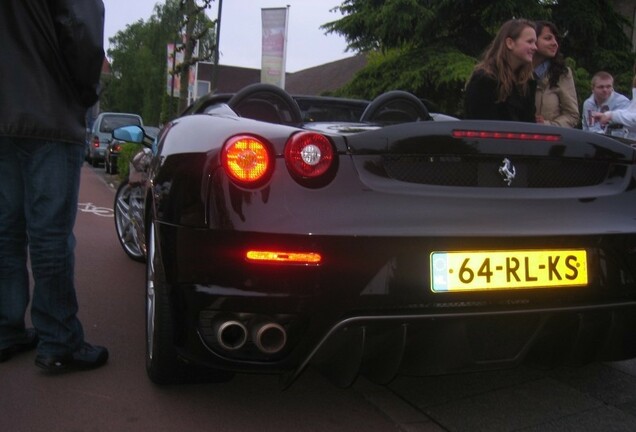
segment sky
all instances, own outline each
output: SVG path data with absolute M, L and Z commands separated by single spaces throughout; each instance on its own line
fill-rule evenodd
M 333 34 L 327 35 L 319 28 L 322 24 L 340 19 L 341 14 L 329 11 L 343 2 L 339 0 L 223 0 L 221 16 L 220 47 L 220 64 L 260 69 L 261 65 L 261 8 L 289 7 L 286 61 L 286 72 L 294 72 L 345 58 L 355 54 L 346 50 L 346 43 L 343 37 Z M 141 20 L 147 21 L 153 13 L 155 4 L 164 2 L 160 0 L 103 0 L 105 8 L 105 23 L 104 48 L 106 52 L 109 47 L 108 39 L 131 24 Z M 217 19 L 219 0 L 215 0 L 207 12 L 211 19 Z

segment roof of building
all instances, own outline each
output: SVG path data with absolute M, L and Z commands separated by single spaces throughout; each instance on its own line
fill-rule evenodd
M 219 65 L 218 78 L 216 88 L 211 90 L 218 93 L 234 93 L 246 86 L 260 81 L 260 70 L 233 66 Z M 199 63 L 198 79 L 212 82 L 212 76 L 214 69 L 214 64 L 210 63 Z
M 351 57 L 291 73 L 286 74 L 285 89 L 290 93 L 300 95 L 322 95 L 331 93 L 348 83 L 358 71 L 366 66 L 367 60 L 366 55 L 360 54 Z M 260 69 L 223 65 L 219 65 L 219 72 L 216 88 L 209 90 L 219 93 L 235 93 L 247 85 L 260 82 L 261 76 Z M 214 64 L 205 62 L 198 62 L 198 80 L 212 82 L 214 68 Z M 112 73 L 109 61 L 105 56 L 102 66 L 102 74 L 107 75 Z
M 102 64 L 101 70 L 101 74 L 110 75 L 112 72 L 111 65 L 108 59 L 109 58 L 104 57 Z
M 351 57 L 310 68 L 286 75 L 285 89 L 290 93 L 301 95 L 320 95 L 329 93 L 343 86 L 351 80 L 355 74 L 366 65 L 367 61 L 363 54 Z M 217 93 L 233 93 L 248 85 L 260 82 L 261 70 L 234 66 L 219 65 L 219 74 L 216 89 L 210 89 Z M 198 66 L 198 80 L 212 82 L 212 76 L 214 69 L 214 64 L 201 62 Z
M 320 95 L 332 92 L 342 87 L 350 81 L 357 72 L 367 64 L 367 59 L 365 55 L 358 55 L 295 72 L 286 76 L 285 89 L 291 94 Z

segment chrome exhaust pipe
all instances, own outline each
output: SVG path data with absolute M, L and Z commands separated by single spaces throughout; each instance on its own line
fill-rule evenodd
M 241 322 L 234 320 L 228 320 L 218 325 L 216 333 L 217 340 L 220 346 L 226 350 L 231 351 L 239 349 L 244 346 L 247 340 L 247 336 L 248 332 L 246 327 Z
M 252 339 L 257 348 L 262 352 L 268 354 L 275 354 L 281 351 L 285 346 L 287 339 L 286 330 L 279 324 L 271 322 L 258 324 L 252 328 Z

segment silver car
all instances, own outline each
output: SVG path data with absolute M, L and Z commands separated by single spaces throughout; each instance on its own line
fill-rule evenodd
M 128 113 L 123 113 L 105 112 L 99 114 L 95 121 L 87 139 L 86 160 L 95 167 L 105 160 L 106 149 L 112 137 L 112 131 L 119 127 L 131 125 L 136 125 L 143 126 L 143 122 L 140 115 Z

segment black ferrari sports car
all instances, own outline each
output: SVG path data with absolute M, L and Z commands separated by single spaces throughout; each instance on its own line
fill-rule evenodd
M 115 205 L 117 231 L 125 251 L 134 259 L 147 260 L 147 372 L 156 383 L 178 382 L 184 369 L 205 367 L 216 371 L 276 373 L 289 385 L 310 363 L 346 387 L 361 373 L 377 383 L 387 383 L 398 374 L 435 374 L 508 367 L 530 360 L 552 365 L 636 357 L 636 148 L 623 139 L 570 129 L 524 123 L 462 120 L 428 112 L 423 101 L 404 91 L 390 91 L 371 101 L 293 96 L 276 87 L 257 83 L 233 95 L 213 94 L 198 100 L 181 116 L 164 127 L 158 138 L 134 159 L 129 181 L 121 184 Z M 143 129 L 131 126 L 114 131 L 116 139 L 143 142 Z

